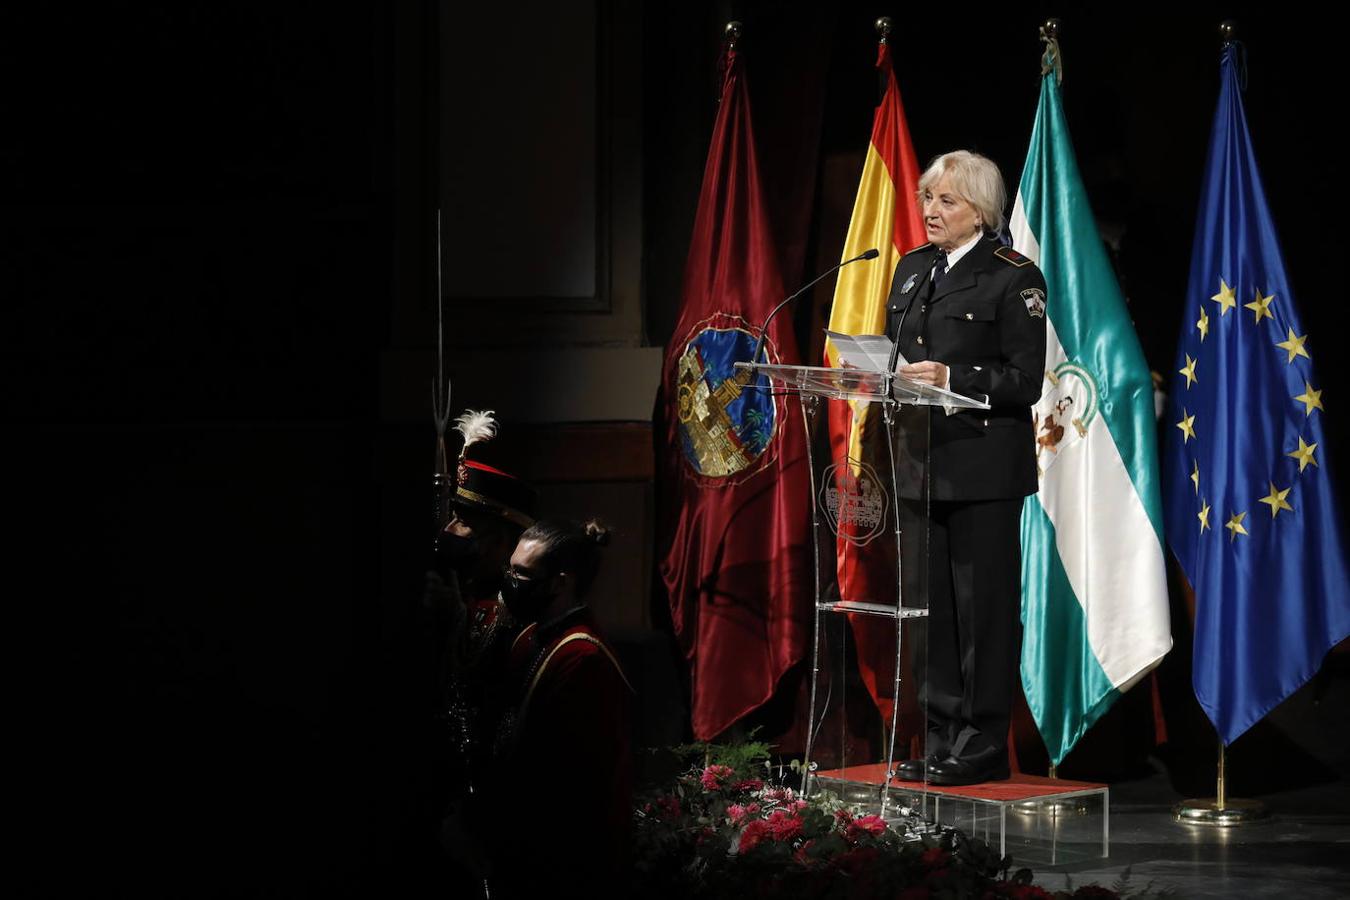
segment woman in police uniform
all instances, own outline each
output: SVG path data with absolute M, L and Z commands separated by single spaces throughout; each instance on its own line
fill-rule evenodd
M 1024 497 L 1038 490 L 1031 408 L 1040 397 L 1045 361 L 1045 280 L 1035 264 L 993 238 L 1003 228 L 1006 193 L 996 164 L 967 150 L 936 157 L 919 181 L 919 195 L 928 243 L 905 254 L 898 264 L 888 305 L 888 330 L 908 364 L 899 369 L 902 376 L 987 401 L 991 409 L 947 413 L 936 407 L 927 416 L 928 471 L 927 586 L 929 610 L 926 666 L 920 696 L 929 717 L 926 758 L 905 761 L 900 776 L 940 784 L 968 784 L 1009 777 L 1006 748 L 1013 680 L 1017 677 L 1020 638 L 1020 515 Z

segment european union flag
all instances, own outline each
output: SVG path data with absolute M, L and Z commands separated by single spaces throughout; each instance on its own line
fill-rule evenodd
M 1226 745 L 1234 740 L 1315 673 L 1327 651 L 1350 633 L 1350 597 L 1343 540 L 1327 464 L 1322 386 L 1312 367 L 1318 343 L 1301 326 L 1254 156 L 1240 92 L 1236 45 L 1230 44 L 1222 54 L 1220 91 L 1201 200 L 1183 326 L 1168 407 L 1169 440 L 1164 462 L 1165 523 L 1168 541 L 1196 592 L 1193 683 L 1196 695 Z

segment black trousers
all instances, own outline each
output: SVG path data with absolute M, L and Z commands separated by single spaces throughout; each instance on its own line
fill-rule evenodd
M 912 649 L 921 706 L 925 709 L 929 728 L 927 753 L 981 759 L 1005 754 L 1014 679 L 1018 677 L 1021 636 L 1020 613 L 1020 517 L 1024 499 L 965 502 L 931 501 L 925 528 L 920 504 L 902 501 L 907 526 L 902 528 L 906 605 L 916 604 L 926 593 L 929 611 L 927 621 L 915 620 Z

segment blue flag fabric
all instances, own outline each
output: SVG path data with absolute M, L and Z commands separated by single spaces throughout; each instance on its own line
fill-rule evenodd
M 1200 205 L 1183 325 L 1168 403 L 1164 485 L 1166 538 L 1194 589 L 1196 600 L 1193 683 L 1198 700 L 1227 745 L 1314 675 L 1327 651 L 1350 633 L 1350 594 L 1342 533 L 1327 463 L 1321 383 L 1314 372 L 1318 343 L 1303 329 L 1286 273 L 1252 147 L 1240 91 L 1236 45 L 1229 45 L 1222 54 L 1220 91 Z

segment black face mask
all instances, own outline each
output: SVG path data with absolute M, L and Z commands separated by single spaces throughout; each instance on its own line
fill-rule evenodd
M 443 530 L 437 537 L 434 553 L 436 569 L 443 573 L 454 571 L 463 578 L 472 573 L 481 556 L 481 549 L 475 540 Z
M 523 622 L 535 621 L 552 600 L 552 595 L 549 590 L 551 578 L 521 579 L 508 570 L 503 576 L 501 588 L 501 596 L 508 609 L 517 620 Z

